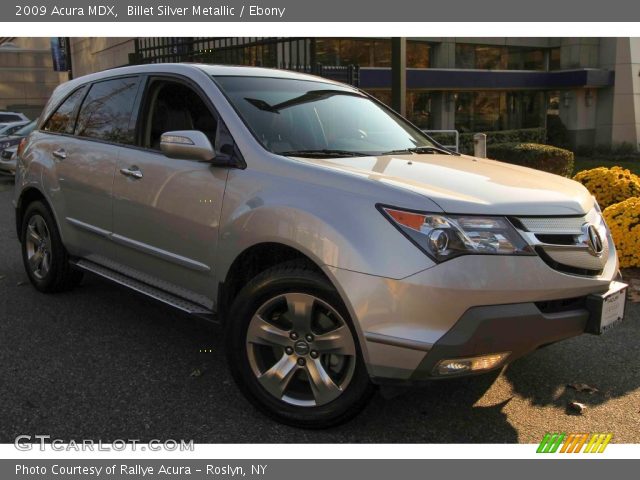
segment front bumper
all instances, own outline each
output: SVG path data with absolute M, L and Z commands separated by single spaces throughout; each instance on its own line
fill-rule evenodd
M 403 279 L 390 279 L 329 267 L 327 272 L 340 292 L 355 323 L 363 353 L 370 375 L 375 382 L 410 382 L 436 378 L 432 372 L 440 359 L 465 357 L 501 352 L 510 352 L 507 363 L 541 346 L 584 333 L 590 313 L 580 301 L 590 294 L 605 292 L 618 273 L 615 253 L 613 249 L 602 273 L 597 277 L 584 277 L 562 273 L 551 268 L 538 257 L 492 256 L 464 256 L 443 263 Z M 546 307 L 542 303 L 576 298 L 575 303 L 558 311 Z
M 500 352 L 509 352 L 506 362 L 510 362 L 531 352 L 542 346 L 582 334 L 589 318 L 589 311 L 583 307 L 546 314 L 534 303 L 515 304 L 475 307 L 468 310 L 452 328 L 433 346 L 412 374 L 410 380 L 415 381 L 424 380 L 439 376 L 434 373 L 439 362 L 445 359 L 477 356 Z

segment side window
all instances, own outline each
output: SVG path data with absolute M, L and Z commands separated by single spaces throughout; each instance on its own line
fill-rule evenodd
M 11 122 L 18 121 L 22 120 L 21 116 L 9 114 L 1 114 L 0 112 L 0 122 Z
M 5 134 L 9 135 L 12 134 L 24 126 L 22 125 L 16 125 L 18 126 L 14 126 L 6 130 L 5 129 Z
M 169 131 L 184 130 L 197 130 L 203 132 L 215 147 L 215 138 L 217 127 L 217 119 L 197 93 L 187 86 L 177 82 L 165 81 L 153 81 L 149 87 L 148 94 L 145 104 L 145 114 L 143 118 L 147 119 L 143 134 L 142 143 L 145 148 L 160 150 L 160 139 L 162 134 Z
M 130 118 L 133 110 L 138 88 L 139 77 L 128 77 L 98 82 L 92 85 L 82 105 L 78 118 L 75 132 L 77 136 L 92 138 L 124 144 L 134 144 L 134 129 L 130 128 Z
M 75 125 L 75 114 L 77 105 L 81 100 L 86 90 L 86 87 L 81 87 L 68 96 L 51 116 L 50 116 L 43 129 L 45 131 L 57 133 L 72 133 Z

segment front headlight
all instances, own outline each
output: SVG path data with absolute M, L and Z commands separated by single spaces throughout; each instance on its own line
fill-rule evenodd
M 3 150 L 10 147 L 12 145 L 11 142 L 2 142 L 4 143 L 0 144 L 0 150 Z
M 533 248 L 528 245 L 507 219 L 503 217 L 483 216 L 448 215 L 436 214 L 408 211 L 390 207 L 380 207 L 380 210 L 395 226 L 417 246 L 435 260 L 441 262 L 461 255 L 472 254 L 511 255 L 535 255 Z

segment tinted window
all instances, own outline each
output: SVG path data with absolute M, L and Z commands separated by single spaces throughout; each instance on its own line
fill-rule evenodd
M 134 132 L 129 123 L 135 101 L 139 79 L 136 76 L 105 81 L 93 84 L 82 105 L 75 130 L 77 135 L 113 142 L 125 144 L 134 144 Z
M 159 81 L 151 85 L 148 101 L 147 112 L 145 116 L 148 120 L 143 141 L 144 147 L 160 150 L 160 139 L 162 134 L 169 131 L 184 130 L 197 130 L 203 132 L 209 139 L 212 145 L 215 145 L 215 136 L 217 128 L 217 120 L 203 101 L 192 89 L 179 83 Z
M 71 94 L 58 108 L 49 119 L 43 129 L 46 131 L 58 133 L 72 133 L 75 125 L 75 114 L 76 107 L 81 100 L 86 90 L 86 87 L 82 87 Z
M 8 122 L 19 121 L 23 120 L 20 116 L 11 114 L 4 114 L 0 113 L 0 122 Z

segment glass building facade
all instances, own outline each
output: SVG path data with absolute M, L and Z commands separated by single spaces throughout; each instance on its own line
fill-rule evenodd
M 547 91 L 487 90 L 453 90 L 447 92 L 447 98 L 454 103 L 453 109 L 455 117 L 453 124 L 448 126 L 462 132 L 487 131 L 545 126 L 550 98 Z M 454 48 L 453 68 L 463 70 L 551 71 L 560 69 L 560 47 L 552 48 L 476 44 L 456 42 Z M 324 65 L 357 65 L 362 68 L 391 68 L 391 39 L 317 38 L 316 43 L 316 61 Z M 407 88 L 406 115 L 414 123 L 424 129 L 442 129 L 441 117 L 434 113 L 441 94 L 431 88 Z M 437 42 L 423 40 L 407 39 L 407 69 L 428 69 L 434 67 L 433 57 Z M 364 89 L 386 104 L 391 105 L 391 88 L 368 88 Z
M 432 130 L 457 130 L 461 132 L 478 132 L 548 126 L 550 115 L 567 127 L 571 143 L 577 145 L 611 142 L 617 125 L 603 116 L 610 116 L 614 85 L 612 63 L 617 60 L 609 52 L 615 52 L 618 44 L 630 40 L 595 38 L 445 38 L 417 37 L 406 39 L 406 116 L 421 128 Z M 185 61 L 225 64 L 252 65 L 293 70 L 319 75 L 358 86 L 388 105 L 392 104 L 392 38 L 276 37 L 192 37 L 188 38 L 135 38 L 135 52 L 131 53 L 130 63 L 180 62 Z

